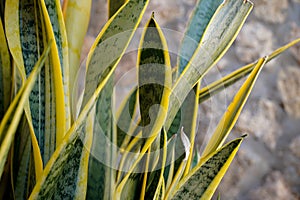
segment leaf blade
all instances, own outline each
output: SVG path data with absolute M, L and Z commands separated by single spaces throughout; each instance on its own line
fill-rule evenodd
M 189 20 L 187 28 L 182 41 L 180 50 L 179 51 L 179 55 L 177 62 L 179 76 L 181 74 L 184 69 L 195 52 L 200 41 L 206 28 L 214 14 L 219 6 L 223 1 L 224 0 L 217 0 L 213 1 L 209 0 L 202 0 L 198 1 Z
M 39 72 L 40 71 L 45 60 L 49 52 L 49 47 L 43 54 L 32 71 L 32 72 L 23 86 L 22 86 L 20 90 L 10 105 L 0 125 L 0 138 L 1 140 L 0 155 L 2 159 L 0 161 L 0 173 L 2 176 L 3 169 L 6 159 L 9 150 L 14 137 L 14 133 L 15 133 L 17 127 L 16 125 L 19 121 L 21 117 L 22 112 L 28 97 L 32 89 Z
M 210 139 L 204 150 L 202 154 L 203 157 L 205 157 L 216 150 L 222 145 L 235 124 L 242 110 L 242 109 L 246 102 L 250 94 L 260 72 L 263 66 L 265 65 L 267 58 L 263 58 L 258 61 L 258 62 L 256 66 L 248 78 L 241 87 L 239 91 L 238 91 L 230 105 L 228 107 L 226 112 L 225 112 L 216 128 L 214 133 Z
M 180 199 L 210 199 L 219 183 L 227 170 L 235 155 L 239 148 L 243 138 L 239 138 L 229 143 L 217 152 L 212 153 L 207 160 L 199 164 L 192 170 L 190 174 L 183 179 L 177 186 L 176 191 L 172 197 L 173 200 Z

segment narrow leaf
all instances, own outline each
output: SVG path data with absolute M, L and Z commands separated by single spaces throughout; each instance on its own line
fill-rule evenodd
M 159 133 L 165 120 L 168 103 L 168 99 L 170 94 L 171 80 L 171 75 L 170 58 L 167 49 L 168 49 L 166 41 L 160 28 L 152 15 L 145 28 L 144 34 L 143 34 L 138 54 L 138 93 L 140 106 L 141 120 L 141 124 L 143 127 L 143 136 L 148 137 Z
M 168 103 L 168 99 L 172 82 L 170 62 L 166 41 L 162 32 L 155 20 L 153 14 L 151 18 L 148 22 L 142 36 L 138 58 L 139 89 L 138 91 L 140 104 L 141 120 L 143 138 L 146 138 L 140 154 L 137 159 L 133 164 L 131 169 L 125 176 L 117 187 L 117 194 L 120 194 L 130 175 L 130 174 L 138 164 L 144 155 L 156 139 L 161 130 L 165 120 Z M 159 104 L 159 106 L 153 108 L 153 104 Z M 161 75 L 156 74 L 156 71 L 160 71 Z M 152 116 L 156 120 L 151 120 Z M 151 111 L 149 105 L 152 105 Z M 150 93 L 147 92 L 149 89 Z
M 65 114 L 64 91 L 62 79 L 62 75 L 59 63 L 59 59 L 56 46 L 56 42 L 52 42 L 50 56 L 40 74 L 29 100 L 30 104 L 25 106 L 25 110 L 32 136 L 32 142 L 37 139 L 43 160 L 44 164 L 46 163 L 53 152 L 55 147 L 59 143 L 59 139 L 63 137 L 65 132 Z M 36 2 L 27 0 L 23 1 L 14 0 L 10 1 L 6 1 L 5 18 L 5 23 L 8 45 L 16 67 L 15 69 L 16 77 L 21 79 L 23 83 L 31 71 L 35 63 L 40 56 L 41 52 L 50 40 L 55 41 L 54 35 L 51 26 L 50 20 L 45 7 L 44 2 Z M 34 141 L 32 146 L 36 149 Z M 20 85 L 15 89 L 19 89 Z
M 215 12 L 219 6 L 224 0 L 198 0 L 197 3 L 189 20 L 187 28 L 182 41 L 181 47 L 179 51 L 178 62 L 178 70 L 179 75 L 180 75 L 194 54 L 206 28 Z
M 173 200 L 180 199 L 211 199 L 212 196 L 222 178 L 226 172 L 236 153 L 243 139 L 239 138 L 231 142 L 218 151 L 213 153 L 206 161 L 198 164 L 177 186 L 176 191 L 172 197 Z
M 99 34 L 89 53 L 86 66 L 87 66 L 87 73 L 86 77 L 85 88 L 81 110 L 85 107 L 87 103 L 93 95 L 100 82 L 107 82 L 113 72 L 125 51 L 132 37 L 134 32 L 137 27 L 146 8 L 148 4 L 148 0 L 138 1 L 140 0 L 129 0 L 114 16 L 110 18 Z
M 39 0 L 42 15 L 44 19 L 44 28 L 47 33 L 46 35 L 48 40 L 54 40 L 51 47 L 50 74 L 54 79 L 49 81 L 53 88 L 55 96 L 55 121 L 56 125 L 55 136 L 56 147 L 58 147 L 70 126 L 70 108 L 68 72 L 68 55 L 67 50 L 66 35 L 63 24 L 62 19 L 62 14 L 60 11 L 60 4 L 58 0 L 53 1 L 49 1 Z M 47 107 L 51 102 L 46 102 Z M 51 10 L 49 13 L 47 9 Z
M 24 107 L 26 102 L 35 83 L 35 82 L 48 54 L 50 49 L 48 48 L 42 55 L 38 61 L 35 66 L 24 85 L 22 86 L 10 105 L 0 125 L 0 143 L 1 141 L 0 150 L 0 157 L 2 158 L 0 161 L 0 176 L 2 175 L 5 162 L 10 148 L 13 141 L 15 132 L 17 128 L 17 124 L 18 124 L 23 112 Z
M 252 72 L 257 63 L 257 61 L 256 61 L 240 68 L 226 76 L 221 79 L 214 82 L 205 87 L 200 89 L 199 104 L 200 104 L 211 97 L 219 92 L 235 83 Z M 269 55 L 267 57 L 266 63 L 267 63 L 278 56 L 292 46 L 300 42 L 300 38 L 299 38 L 279 48 L 273 52 Z
M 122 148 L 127 146 L 132 135 L 133 135 L 133 131 L 137 125 L 135 121 L 137 110 L 136 100 L 137 98 L 137 90 L 135 87 L 124 99 L 124 100 L 121 104 L 119 109 L 116 114 L 117 124 L 116 122 L 117 130 L 117 145 Z
M 105 86 L 101 92 L 96 104 L 96 114 L 94 118 L 95 124 L 93 129 L 94 139 L 92 144 L 91 151 L 92 156 L 90 157 L 89 164 L 87 188 L 87 197 L 90 199 L 110 199 L 113 194 L 114 186 L 114 181 L 116 178 L 115 171 L 114 167 L 116 166 L 115 161 L 116 153 L 117 149 L 113 146 L 116 144 L 116 139 L 113 132 L 112 127 L 113 118 L 112 114 L 113 104 L 112 105 L 113 99 L 112 100 L 113 90 L 113 79 L 109 79 Z M 96 186 L 99 189 L 95 189 Z
M 202 158 L 206 157 L 206 156 L 215 151 L 222 146 L 222 145 L 235 124 L 250 94 L 260 72 L 263 66 L 265 65 L 267 58 L 263 58 L 258 61 L 258 62 L 256 66 L 251 73 L 245 82 L 235 96 L 233 100 L 227 109 L 219 123 L 216 128 L 214 133 L 210 139 L 202 154 Z
M 160 152 L 159 156 L 159 160 L 156 168 L 155 171 L 149 171 L 149 178 L 147 182 L 147 186 L 145 195 L 145 199 L 156 199 L 157 196 L 159 196 L 159 194 L 164 183 L 164 173 L 167 157 L 167 135 L 165 131 L 163 130 L 161 133 L 160 141 L 160 145 L 159 149 L 155 150 Z
M 56 54 L 53 58 L 53 64 L 61 67 L 61 73 L 63 81 L 64 102 L 65 112 L 65 131 L 69 129 L 71 124 L 71 117 L 70 94 L 70 89 L 74 82 L 69 82 L 69 61 L 68 48 L 67 35 L 65 26 L 61 7 L 60 0 L 44 0 L 44 4 L 42 0 L 41 2 L 42 8 L 44 12 L 45 22 L 47 31 L 49 35 L 48 37 L 54 40 L 55 42 L 52 48 L 52 52 Z M 63 133 L 62 136 L 58 136 L 58 138 L 61 137 L 57 142 L 58 145 L 64 135 Z M 45 6 L 47 10 L 47 14 L 44 10 Z

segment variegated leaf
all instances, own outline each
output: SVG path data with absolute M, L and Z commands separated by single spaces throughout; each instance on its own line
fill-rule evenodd
M 236 153 L 239 148 L 241 143 L 243 139 L 239 137 L 239 139 L 234 140 L 228 144 L 218 151 L 211 154 L 204 162 L 200 163 L 176 186 L 176 190 L 174 192 L 170 197 L 175 200 L 178 199 L 211 199 L 212 196 L 222 178 L 226 172 Z
M 260 72 L 263 66 L 265 65 L 267 58 L 263 58 L 258 61 L 258 62 L 253 70 L 250 75 L 241 87 L 239 91 L 238 91 L 230 105 L 228 106 L 227 110 L 219 122 L 216 128 L 214 133 L 210 139 L 203 152 L 202 155 L 203 158 L 208 155 L 215 151 L 222 146 L 222 145 L 235 124 L 250 94 Z

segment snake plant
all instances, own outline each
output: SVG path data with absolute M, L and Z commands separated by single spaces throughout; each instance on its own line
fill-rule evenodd
M 90 50 L 85 63 L 86 69 L 82 101 L 77 101 L 78 91 L 76 75 L 79 70 L 81 49 L 87 29 L 90 15 L 91 0 L 64 0 L 62 6 L 60 0 L 1 0 L 0 42 L 0 199 L 206 199 L 211 198 L 242 143 L 244 135 L 225 144 L 226 139 L 236 122 L 261 70 L 266 63 L 294 44 L 299 43 L 298 39 L 278 49 L 271 54 L 243 67 L 208 86 L 202 87 L 201 82 L 206 74 L 220 59 L 232 44 L 253 7 L 252 2 L 245 0 L 199 0 L 196 4 L 187 26 L 178 54 L 177 65 L 171 66 L 167 40 L 153 14 L 144 26 L 137 53 L 137 84 L 122 101 L 119 108 L 115 110 L 115 100 L 118 96 L 114 91 L 114 73 L 142 19 L 150 0 L 108 0 L 109 19 L 100 32 Z M 202 153 L 195 149 L 195 143 L 198 108 L 200 104 L 218 92 L 233 84 L 245 76 L 248 76 L 221 119 Z

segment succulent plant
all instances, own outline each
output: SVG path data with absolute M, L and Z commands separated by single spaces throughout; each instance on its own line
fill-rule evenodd
M 170 54 L 164 30 L 158 25 L 153 14 L 144 27 L 137 53 L 137 84 L 122 102 L 117 111 L 115 104 L 118 94 L 114 93 L 114 72 L 125 52 L 138 27 L 150 0 L 108 0 L 109 19 L 100 32 L 90 50 L 85 63 L 86 71 L 81 101 L 77 75 L 80 65 L 80 53 L 90 16 L 91 0 L 64 0 L 63 6 L 59 0 L 1 0 L 0 42 L 0 178 L 0 199 L 207 199 L 211 198 L 244 139 L 242 136 L 224 144 L 251 92 L 257 78 L 264 65 L 279 54 L 300 41 L 297 39 L 266 56 L 233 72 L 212 84 L 202 87 L 201 83 L 205 75 L 220 59 L 232 44 L 253 7 L 252 2 L 245 0 L 199 0 L 196 4 L 187 26 L 178 54 L 177 65 L 171 67 Z M 204 150 L 200 152 L 195 148 L 196 126 L 199 105 L 215 94 L 246 76 L 248 76 L 224 114 Z

